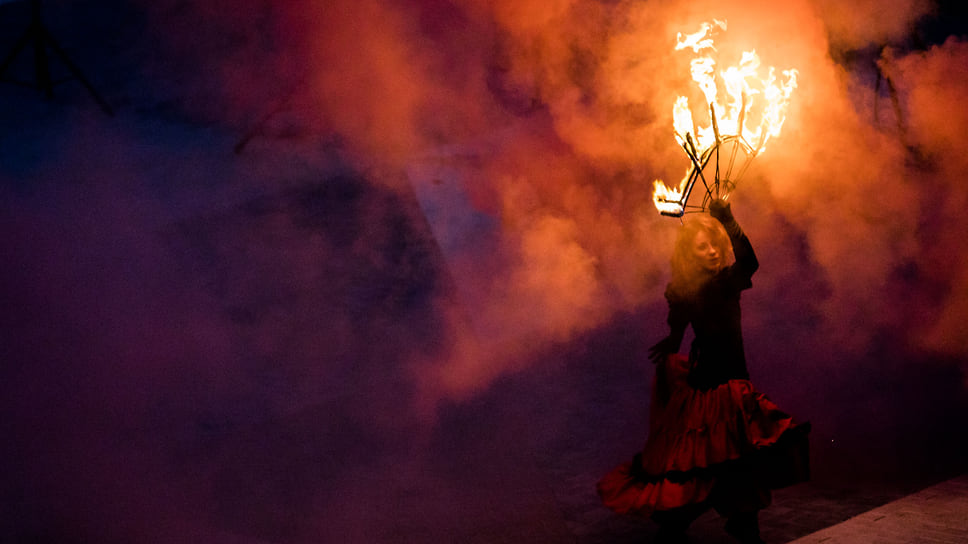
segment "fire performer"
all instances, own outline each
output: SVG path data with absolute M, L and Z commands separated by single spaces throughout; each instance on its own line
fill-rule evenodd
M 725 201 L 716 199 L 709 206 L 710 215 L 691 216 L 680 230 L 671 261 L 673 275 L 665 293 L 669 306 L 670 335 L 651 348 L 650 359 L 657 364 L 651 404 L 650 431 L 643 451 L 605 475 L 598 484 L 598 492 L 605 505 L 618 512 L 650 517 L 660 525 L 659 538 L 667 542 L 680 541 L 691 522 L 711 507 L 727 519 L 725 531 L 743 543 L 761 542 L 757 516 L 771 501 L 771 490 L 808 480 L 809 474 L 807 444 L 808 423 L 797 423 L 751 384 L 746 364 L 741 329 L 740 293 L 752 286 L 751 278 L 759 264 L 752 247 Z M 688 358 L 677 353 L 686 329 L 691 323 L 695 336 Z M 730 247 L 736 260 L 727 266 Z

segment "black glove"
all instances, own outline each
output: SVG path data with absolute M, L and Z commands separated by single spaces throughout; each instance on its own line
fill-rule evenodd
M 654 365 L 666 359 L 670 355 L 677 351 L 678 347 L 673 345 L 673 341 L 670 337 L 666 337 L 653 346 L 649 348 L 649 358 Z
M 730 204 L 721 199 L 714 199 L 709 205 L 709 212 L 711 216 L 725 225 L 735 220 L 730 209 Z

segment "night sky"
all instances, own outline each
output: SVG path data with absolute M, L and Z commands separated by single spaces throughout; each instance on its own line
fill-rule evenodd
M 666 334 L 664 291 L 678 221 L 654 211 L 652 180 L 678 180 L 689 164 L 672 136 L 672 106 L 678 94 L 696 92 L 685 57 L 673 51 L 677 35 L 715 17 L 730 24 L 716 41 L 724 58 L 755 48 L 765 65 L 800 71 L 783 132 L 753 164 L 730 198 L 762 264 L 743 300 L 745 341 L 752 381 L 784 409 L 810 423 L 815 487 L 885 486 L 902 493 L 964 472 L 968 440 L 968 179 L 968 20 L 958 2 L 719 1 L 523 0 L 143 1 L 44 1 L 44 17 L 51 34 L 114 112 L 109 116 L 53 53 L 54 97 L 8 81 L 0 85 L 0 415 L 0 542 L 517 542 L 535 526 L 560 526 L 562 485 L 579 475 L 603 474 L 644 443 L 651 375 L 646 348 Z M 30 3 L 0 2 L 0 60 L 28 27 Z M 32 80 L 29 47 L 3 73 L 5 79 Z M 575 542 L 565 529 L 547 531 L 549 541 Z

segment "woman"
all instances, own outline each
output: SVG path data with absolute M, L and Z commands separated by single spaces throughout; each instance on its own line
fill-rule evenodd
M 740 293 L 752 286 L 751 278 L 759 266 L 751 244 L 732 215 L 729 205 L 718 199 L 710 204 L 710 214 L 687 221 L 679 234 L 671 262 L 673 275 L 665 293 L 669 306 L 670 335 L 651 348 L 650 358 L 658 365 L 653 389 L 649 435 L 643 451 L 605 476 L 597 485 L 604 504 L 618 512 L 649 516 L 660 524 L 660 539 L 677 541 L 691 522 L 710 507 L 727 518 L 726 532 L 744 543 L 760 543 L 757 512 L 771 503 L 771 490 L 808 479 L 807 435 L 810 424 L 798 424 L 750 384 L 741 331 Z M 677 354 L 687 326 L 692 325 L 695 336 L 688 358 Z M 736 261 L 726 265 L 731 247 Z

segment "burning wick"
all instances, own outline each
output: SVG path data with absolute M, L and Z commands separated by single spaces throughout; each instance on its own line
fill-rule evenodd
M 696 124 L 686 96 L 679 96 L 673 107 L 674 136 L 690 160 L 686 173 L 676 187 L 670 187 L 661 180 L 655 180 L 653 198 L 656 207 L 662 215 L 681 217 L 688 209 L 702 212 L 713 198 L 726 198 L 747 169 L 755 156 L 762 152 L 770 138 L 779 136 L 791 94 L 797 85 L 797 70 L 783 70 L 784 82 L 777 81 L 775 68 L 769 66 L 764 77 L 759 75 L 760 60 L 755 51 L 743 52 L 739 64 L 717 71 L 713 35 L 717 28 L 726 30 L 727 22 L 713 19 L 713 23 L 703 23 L 699 31 L 689 35 L 678 34 L 675 50 L 692 49 L 696 56 L 690 63 L 692 77 L 702 92 L 708 105 L 710 124 L 704 128 Z M 701 205 L 689 205 L 688 200 L 697 179 L 706 187 Z M 715 167 L 705 171 L 712 160 Z

